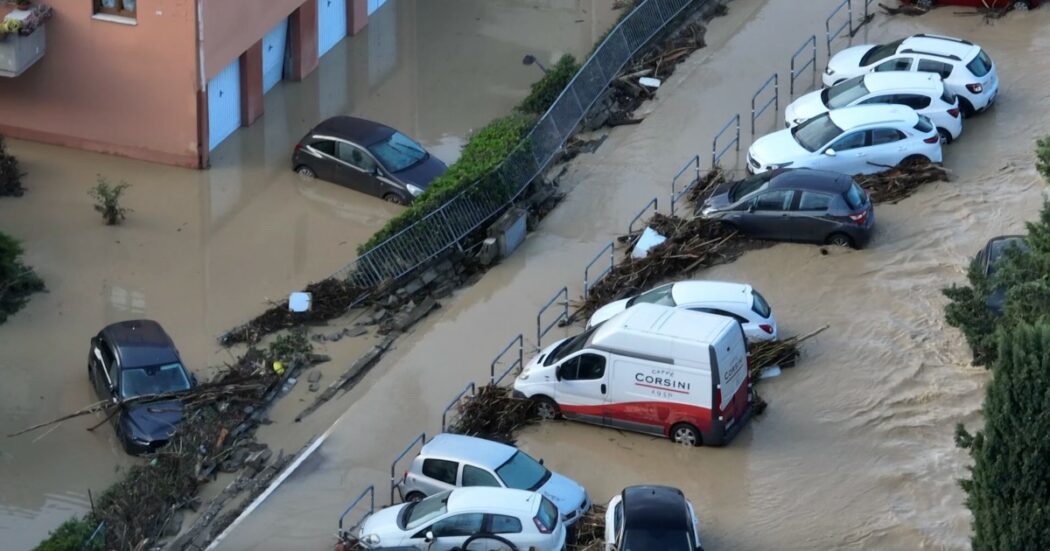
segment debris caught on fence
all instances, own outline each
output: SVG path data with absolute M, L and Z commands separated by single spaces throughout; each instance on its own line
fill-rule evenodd
M 510 388 L 490 383 L 478 388 L 477 392 L 463 400 L 457 407 L 456 416 L 446 429 L 447 432 L 484 438 L 510 444 L 514 442 L 514 433 L 520 428 L 539 419 L 535 412 L 534 405 L 530 400 L 512 397 Z
M 302 313 L 290 312 L 287 300 L 275 305 L 247 323 L 232 330 L 223 335 L 220 340 L 223 345 L 229 345 L 241 343 L 255 343 L 263 336 L 284 329 L 295 327 L 304 324 L 328 321 L 346 314 L 355 301 L 370 290 L 355 286 L 347 281 L 331 277 L 307 286 L 305 291 L 311 295 L 311 310 Z
M 878 3 L 879 7 L 885 11 L 887 15 L 899 15 L 916 16 L 923 15 L 929 12 L 930 8 L 928 8 L 912 4 L 903 4 L 896 8 L 884 5 L 886 4 Z
M 911 195 L 922 185 L 935 182 L 948 180 L 948 172 L 944 167 L 923 159 L 900 164 L 895 167 L 887 167 L 888 170 L 875 174 L 854 176 L 858 183 L 870 193 L 873 203 L 895 203 Z

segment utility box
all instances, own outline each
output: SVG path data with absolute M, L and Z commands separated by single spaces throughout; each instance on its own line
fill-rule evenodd
M 0 77 L 17 77 L 43 57 L 46 50 L 46 26 L 42 24 L 26 37 L 15 33 L 7 34 L 5 38 L 0 41 Z M 16 15 L 27 14 L 29 12 L 15 12 L 7 17 L 17 19 Z
M 488 228 L 488 237 L 496 239 L 500 258 L 504 258 L 510 255 L 524 240 L 526 234 L 527 210 L 520 208 L 511 208 Z

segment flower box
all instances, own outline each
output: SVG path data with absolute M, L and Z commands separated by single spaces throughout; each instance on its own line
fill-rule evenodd
M 47 13 L 42 12 L 36 7 L 32 7 L 28 10 L 14 10 L 2 17 L 2 22 L 17 21 L 21 22 L 21 28 L 16 32 L 8 32 L 0 36 L 0 77 L 17 77 L 44 56 L 46 49 L 46 31 L 44 21 L 50 17 L 50 7 Z

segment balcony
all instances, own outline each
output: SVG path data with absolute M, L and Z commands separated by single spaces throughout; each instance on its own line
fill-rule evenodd
M 13 9 L 8 6 L 0 6 L 0 77 L 17 77 L 42 58 L 46 50 L 46 36 L 45 21 L 51 17 L 52 11 L 50 7 L 39 4 L 33 4 L 24 9 Z

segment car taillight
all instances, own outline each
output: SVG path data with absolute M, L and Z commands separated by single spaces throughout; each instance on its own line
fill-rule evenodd
M 971 93 L 981 93 L 983 90 L 983 85 L 979 83 L 975 83 L 971 84 L 967 84 L 966 87 Z
M 850 214 L 849 217 L 855 224 L 861 225 L 865 223 L 867 219 L 868 215 L 868 211 L 866 210 L 856 214 Z
M 294 152 L 299 152 L 302 148 L 303 147 L 302 144 L 296 144 L 294 148 Z
M 767 324 L 760 324 L 759 327 L 761 330 L 768 334 L 772 334 L 773 332 L 773 328 L 771 325 Z M 750 368 L 750 357 L 748 357 L 748 365 Z
M 941 140 L 940 139 L 939 135 L 935 135 L 922 140 L 926 143 L 929 144 L 933 144 L 937 143 Z
M 956 108 L 952 108 L 948 110 L 948 114 L 954 118 L 958 118 L 960 115 L 960 109 Z
M 542 521 L 538 515 L 533 518 L 534 523 L 539 531 L 539 532 L 543 534 L 548 534 L 552 532 Z

